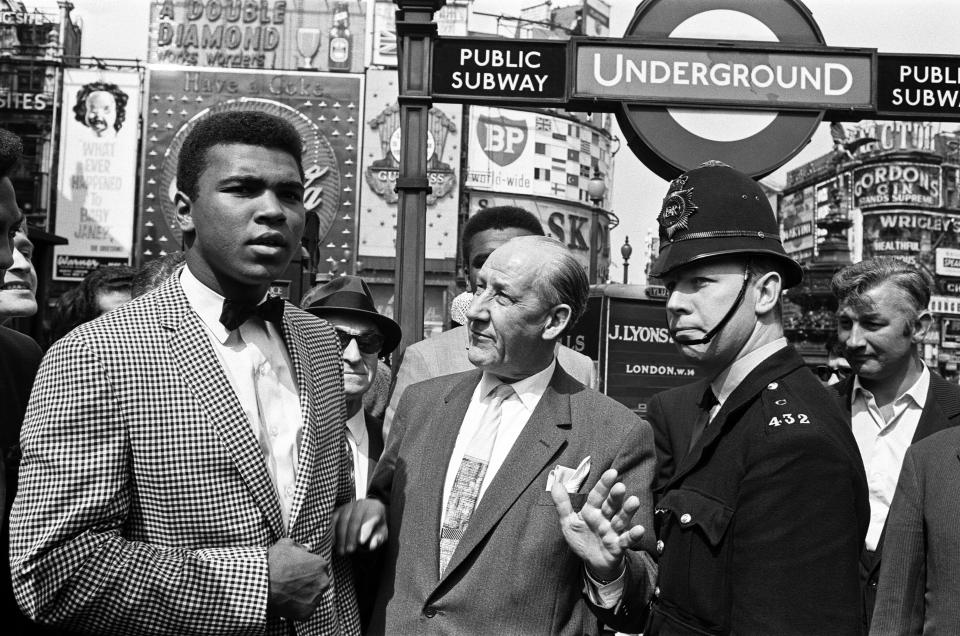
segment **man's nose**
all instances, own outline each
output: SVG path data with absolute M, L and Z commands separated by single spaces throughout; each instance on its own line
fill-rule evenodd
M 471 321 L 480 320 L 485 320 L 487 316 L 487 312 L 485 304 L 485 292 L 479 292 L 474 294 L 470 304 L 465 313 L 466 318 Z
M 342 357 L 346 362 L 355 363 L 362 360 L 356 338 L 351 338 L 349 342 L 343 350 Z
M 864 332 L 858 323 L 854 323 L 846 332 L 846 337 L 842 339 L 844 346 L 849 349 L 859 348 L 865 346 Z
M 29 271 L 31 264 L 29 259 L 17 249 L 13 249 L 13 262 L 9 269 L 12 271 L 25 272 Z
M 282 223 L 286 218 L 286 211 L 282 203 L 276 193 L 269 189 L 266 189 L 259 199 L 260 207 L 257 213 L 257 219 L 262 222 L 272 225 Z

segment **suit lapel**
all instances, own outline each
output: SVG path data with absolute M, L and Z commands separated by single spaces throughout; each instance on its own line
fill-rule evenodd
M 439 568 L 439 536 L 443 502 L 443 493 L 447 470 L 465 414 L 469 406 L 471 397 L 482 375 L 479 370 L 469 374 L 449 391 L 429 424 L 429 433 L 424 439 L 429 448 L 424 448 L 424 460 L 422 465 L 420 478 L 422 483 L 433 489 L 430 501 L 424 503 L 422 508 L 424 515 L 421 527 L 427 528 L 431 539 L 430 549 L 423 551 L 430 556 L 424 566 L 427 570 L 422 574 L 431 587 L 437 583 Z
M 937 372 L 931 371 L 929 385 L 925 405 L 912 442 L 914 443 L 928 436 L 953 424 L 950 420 L 960 414 L 960 402 L 951 386 Z
M 292 319 L 285 311 L 282 331 L 285 345 L 293 366 L 293 372 L 297 381 L 302 421 L 302 434 L 298 452 L 297 479 L 295 495 L 291 505 L 289 526 L 292 531 L 307 490 L 313 479 L 314 458 L 320 437 L 320 431 L 316 430 L 320 419 L 313 410 L 317 407 L 314 397 L 314 387 L 310 371 L 311 367 L 309 358 L 310 350 L 305 340 L 302 330 L 294 328 Z
M 471 517 L 468 527 L 457 547 L 439 583 L 446 579 L 480 543 L 542 471 L 556 456 L 567 440 L 571 424 L 569 396 L 556 388 L 565 380 L 565 372 L 558 366 L 542 398 L 491 482 Z
M 192 311 L 176 277 L 172 277 L 164 286 L 157 298 L 158 306 L 166 304 L 166 311 L 160 311 L 161 323 L 171 331 L 169 342 L 172 356 L 186 383 L 230 454 L 254 499 L 262 509 L 271 530 L 277 538 L 284 536 L 282 517 L 276 491 L 249 422 L 223 370 L 207 335 L 206 329 L 199 317 Z

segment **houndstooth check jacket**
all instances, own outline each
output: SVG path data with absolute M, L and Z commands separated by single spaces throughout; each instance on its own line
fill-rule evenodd
M 78 328 L 54 345 L 42 362 L 23 426 L 20 488 L 11 517 L 11 556 L 14 588 L 19 604 L 33 619 L 95 634 L 358 634 L 359 626 L 350 563 L 332 555 L 331 512 L 351 499 L 353 489 L 344 431 L 345 412 L 340 358 L 333 329 L 326 323 L 287 304 L 282 329 L 299 384 L 304 425 L 289 533 L 285 532 L 276 492 L 250 425 L 220 365 L 199 317 L 192 311 L 175 275 L 156 290 Z M 285 535 L 308 546 L 331 563 L 331 583 L 315 613 L 306 621 L 293 623 L 267 617 L 268 575 L 267 548 Z

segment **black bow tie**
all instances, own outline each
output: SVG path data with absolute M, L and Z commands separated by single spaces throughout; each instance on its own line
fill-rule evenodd
M 229 299 L 224 300 L 220 321 L 229 331 L 237 328 L 252 316 L 259 316 L 265 321 L 273 322 L 278 328 L 281 326 L 284 308 L 284 300 L 278 296 L 269 296 L 264 302 L 258 305 L 233 301 Z

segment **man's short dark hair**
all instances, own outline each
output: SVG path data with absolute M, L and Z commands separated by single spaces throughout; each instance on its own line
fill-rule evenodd
M 472 216 L 464 225 L 461 237 L 461 250 L 465 264 L 470 262 L 470 244 L 472 239 L 476 234 L 491 229 L 502 230 L 510 228 L 516 228 L 529 231 L 531 235 L 544 236 L 543 228 L 539 219 L 532 213 L 522 208 L 514 206 L 495 206 L 482 209 Z
M 929 304 L 932 283 L 928 274 L 911 264 L 893 257 L 876 257 L 848 266 L 836 273 L 831 281 L 831 289 L 840 304 L 846 304 L 859 310 L 871 304 L 863 297 L 868 291 L 885 282 L 889 282 L 900 291 L 904 298 L 911 306 L 916 315 L 925 310 Z
M 23 150 L 22 142 L 19 136 L 3 128 L 0 128 L 0 178 L 6 177 L 10 174 L 21 158 Z
M 102 82 L 93 82 L 82 86 L 77 95 L 77 101 L 73 108 L 75 119 L 86 126 L 87 124 L 86 118 L 87 112 L 86 100 L 93 92 L 107 92 L 112 94 L 116 105 L 116 118 L 113 126 L 116 132 L 120 130 L 125 119 L 125 108 L 128 101 L 128 96 L 117 84 Z
M 230 111 L 213 114 L 200 120 L 188 134 L 179 153 L 177 172 L 177 188 L 192 199 L 196 197 L 199 179 L 206 167 L 206 154 L 210 147 L 223 144 L 240 144 L 264 147 L 289 153 L 295 160 L 302 179 L 303 175 L 302 160 L 303 143 L 300 135 L 292 124 L 279 117 L 258 111 Z

